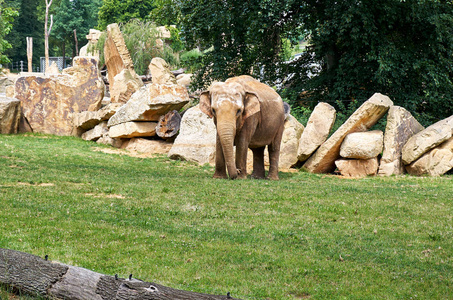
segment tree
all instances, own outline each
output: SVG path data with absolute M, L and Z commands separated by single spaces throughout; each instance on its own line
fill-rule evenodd
M 328 101 L 343 111 L 352 110 L 376 92 L 387 94 L 395 103 L 408 109 L 426 125 L 435 120 L 452 114 L 453 100 L 452 68 L 453 46 L 453 5 L 451 1 L 439 0 L 421 0 L 413 1 L 391 0 L 376 1 L 368 0 L 323 1 L 315 0 L 251 1 L 228 0 L 218 1 L 196 0 L 180 1 L 182 33 L 190 47 L 198 46 L 207 53 L 202 57 L 202 67 L 197 73 L 198 87 L 207 85 L 214 80 L 223 80 L 230 76 L 252 73 L 266 82 L 271 84 L 284 79 L 283 94 L 295 106 L 314 107 L 318 101 Z M 283 44 L 286 39 L 294 43 L 301 35 L 308 38 L 309 47 L 298 59 L 284 63 Z
M 18 16 L 18 12 L 10 7 L 4 7 L 3 0 L 0 0 L 0 64 L 5 64 L 11 62 L 5 54 L 4 54 L 6 50 L 12 47 L 10 43 L 5 39 L 6 35 L 11 31 L 14 17 Z
M 24 0 L 10 1 L 6 0 L 8 6 L 9 5 L 14 6 L 19 13 L 19 16 L 14 20 L 12 29 L 6 38 L 11 43 L 12 47 L 6 53 L 9 58 L 13 61 L 27 61 L 26 44 L 26 37 L 32 37 L 34 42 L 33 51 L 33 65 L 39 65 L 39 58 L 44 54 L 44 38 L 42 32 L 44 25 L 44 17 L 39 15 L 42 11 L 44 15 L 44 9 L 38 9 L 39 6 L 43 4 L 41 1 L 29 0 Z
M 74 29 L 78 34 L 78 40 L 81 44 L 85 44 L 87 41 L 85 36 L 89 33 L 89 29 L 93 28 L 97 25 L 98 19 L 97 14 L 98 10 L 101 5 L 101 0 L 62 0 L 56 14 L 53 32 L 55 39 L 61 43 L 62 55 L 65 56 L 66 45 L 69 45 L 73 55 L 75 55 L 74 40 Z
M 150 13 L 154 7 L 154 0 L 143 0 L 139 1 L 135 0 L 104 0 L 102 5 L 99 10 L 99 18 L 98 27 L 102 30 L 106 29 L 107 25 L 113 23 L 124 23 L 132 19 L 147 20 Z
M 404 107 L 413 113 L 425 125 L 453 114 L 453 66 L 451 58 L 453 54 L 453 6 L 451 1 L 440 1 L 426 0 L 414 1 L 384 0 L 379 2 L 350 0 L 346 1 L 322 1 L 308 0 L 306 4 L 307 12 L 303 19 L 304 28 L 310 33 L 310 48 L 295 65 L 291 72 L 297 75 L 289 82 L 297 93 L 305 91 L 307 103 L 315 104 L 319 101 L 335 102 L 341 100 L 340 107 L 346 107 L 352 102 L 352 108 L 360 104 L 376 92 L 387 94 L 396 104 Z M 310 79 L 306 75 L 313 65 L 320 66 L 320 72 Z
M 299 21 L 302 11 L 300 0 L 270 1 L 253 0 L 249 1 L 231 0 L 218 1 L 196 0 L 179 1 L 182 16 L 181 23 L 182 33 L 189 47 L 199 47 L 203 49 L 209 49 L 202 58 L 202 68 L 198 71 L 197 81 L 199 86 L 207 85 L 213 80 L 223 80 L 231 76 L 252 73 L 260 77 L 266 82 L 271 82 L 275 80 L 277 67 L 283 60 L 282 52 L 284 39 L 293 40 L 298 34 Z
M 53 15 L 51 15 L 51 19 L 49 28 L 48 26 L 48 21 L 49 9 L 51 5 L 53 0 L 45 0 L 46 6 L 45 21 L 44 25 L 45 41 L 45 65 L 46 71 L 49 67 L 49 37 L 52 29 L 53 23 Z
M 180 7 L 177 4 L 175 0 L 154 0 L 155 7 L 150 13 L 149 17 L 152 21 L 158 25 L 178 25 L 180 21 L 181 15 Z

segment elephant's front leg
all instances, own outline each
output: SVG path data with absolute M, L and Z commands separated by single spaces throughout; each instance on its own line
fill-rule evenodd
M 238 179 L 246 179 L 247 177 L 247 159 L 248 143 L 242 142 L 238 142 L 236 146 L 236 167 L 238 171 Z
M 217 134 L 216 141 L 216 151 L 215 168 L 215 172 L 213 178 L 218 178 L 227 179 L 228 177 L 226 171 L 226 166 L 225 159 L 222 147 L 219 136 Z

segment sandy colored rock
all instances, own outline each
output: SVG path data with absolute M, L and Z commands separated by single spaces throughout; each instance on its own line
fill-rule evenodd
M 114 84 L 110 84 L 110 97 L 112 103 L 126 103 L 136 91 L 140 89 L 144 85 L 141 79 L 137 76 L 131 73 L 130 69 L 124 69 L 114 77 Z
M 132 59 L 128 50 L 125 44 L 124 39 L 120 30 L 118 24 L 114 23 L 107 26 L 107 37 L 104 46 L 104 57 L 108 72 L 108 76 L 109 84 L 112 87 L 115 83 L 114 77 L 118 74 L 125 69 L 129 70 L 132 77 L 141 83 L 141 80 L 135 72 Z
M 118 138 L 114 138 L 110 137 L 109 132 L 105 132 L 99 139 L 97 139 L 96 143 L 102 144 L 109 145 L 116 148 L 120 148 L 122 146 L 123 142 L 125 139 Z
M 181 85 L 189 89 L 192 79 L 193 74 L 181 74 L 177 76 L 176 79 L 178 85 Z
M 216 142 L 216 128 L 212 119 L 202 112 L 201 111 L 198 105 L 186 111 L 181 120 L 180 132 L 173 145 L 168 155 L 172 159 L 178 159 L 196 162 L 201 165 L 203 165 L 207 163 L 214 164 L 215 160 Z
M 422 175 L 439 176 L 444 174 L 453 168 L 453 136 L 451 138 L 437 147 L 424 154 L 424 155 L 414 162 L 406 166 L 406 168 L 409 174 L 418 176 Z
M 146 137 L 155 136 L 155 128 L 158 123 L 152 122 L 127 122 L 116 125 L 109 127 L 109 136 L 113 138 L 125 138 L 142 137 Z
M 335 164 L 341 174 L 342 175 L 348 177 L 353 177 L 357 178 L 376 175 L 378 170 L 379 164 L 378 160 L 375 156 L 375 158 L 365 160 L 349 159 L 340 159 L 335 161 Z
M 147 154 L 168 154 L 174 144 L 172 143 L 161 140 L 153 140 L 141 138 L 132 138 L 124 143 L 124 144 L 120 147 L 129 151 Z
M 332 172 L 335 168 L 335 162 L 339 157 L 340 147 L 345 137 L 349 134 L 355 132 L 362 132 L 368 130 L 379 121 L 393 104 L 389 97 L 378 93 L 376 93 L 368 100 L 361 105 L 335 133 L 325 142 L 317 150 L 305 163 L 303 167 L 313 173 L 325 173 Z
M 15 97 L 21 101 L 22 110 L 24 115 L 34 132 L 61 135 L 73 135 L 73 115 L 82 111 L 96 111 L 100 108 L 104 93 L 104 83 L 100 76 L 96 59 L 89 57 L 76 57 L 73 61 L 73 67 L 64 69 L 61 75 L 53 75 L 49 77 L 27 76 L 18 78 L 15 85 Z
M 177 84 L 176 78 L 175 77 L 171 72 L 167 63 L 164 59 L 158 57 L 154 57 L 151 61 L 148 67 L 149 73 L 151 74 L 152 78 L 152 83 L 155 84 Z
M 14 80 L 12 77 L 5 75 L 0 75 L 0 93 L 6 93 L 6 88 L 10 86 L 14 86 Z
M 13 134 L 18 132 L 21 114 L 21 110 L 20 101 L 14 98 L 0 97 L 0 134 Z
M 120 103 L 110 103 L 96 111 L 85 111 L 78 113 L 74 115 L 74 126 L 81 129 L 88 130 L 93 128 L 102 121 L 106 121 L 112 116 L 116 113 L 116 111 L 123 105 Z
M 99 50 L 95 50 L 95 46 L 97 45 L 99 39 L 102 34 L 102 32 L 98 30 L 94 29 L 90 29 L 88 35 L 86 35 L 86 38 L 88 42 L 86 45 L 81 48 L 79 52 L 80 56 L 92 56 L 98 58 L 99 58 Z
M 53 61 L 49 67 L 49 68 L 45 70 L 45 75 L 59 75 L 60 73 L 60 71 L 55 61 Z
M 297 153 L 298 159 L 302 162 L 306 160 L 317 150 L 320 145 L 326 141 L 334 123 L 336 118 L 336 111 L 334 107 L 326 103 L 320 102 L 314 109 L 309 119 L 300 139 Z
M 103 135 L 109 131 L 108 127 L 107 126 L 107 122 L 105 121 L 100 123 L 90 130 L 89 130 L 82 134 L 81 138 L 85 140 L 95 141 L 96 140 L 103 136 Z
M 380 163 L 378 174 L 381 176 L 402 175 L 405 171 L 404 166 L 402 163 L 402 148 L 410 137 L 424 129 L 424 127 L 404 108 L 397 106 L 392 106 L 388 112 L 387 123 L 384 136 L 384 145 L 383 154 Z
M 148 84 L 139 89 L 137 92 L 132 95 L 131 99 L 116 112 L 110 119 L 108 125 L 112 126 L 131 121 L 158 121 L 160 116 L 163 115 L 172 110 L 180 110 L 189 100 L 189 96 L 186 89 L 184 87 L 176 85 L 158 84 Z
M 402 160 L 403 164 L 407 165 L 415 161 L 425 153 L 439 145 L 452 137 L 453 133 L 453 116 L 442 120 L 432 125 L 421 131 L 409 138 L 409 139 L 402 149 Z
M 291 115 L 289 115 L 286 120 L 283 134 L 281 144 L 279 159 L 279 169 L 288 169 L 295 165 L 298 161 L 297 152 L 299 146 L 299 142 L 300 138 L 304 131 L 304 127 L 296 118 Z
M 382 131 L 378 130 L 363 132 L 359 132 L 348 134 L 345 138 L 340 148 L 340 156 L 344 158 L 351 158 L 365 160 L 373 158 L 378 156 L 382 152 L 383 148 L 383 139 L 384 135 Z
M 5 94 L 7 98 L 14 98 L 15 90 L 15 85 L 9 85 L 11 86 L 6 86 L 5 89 Z

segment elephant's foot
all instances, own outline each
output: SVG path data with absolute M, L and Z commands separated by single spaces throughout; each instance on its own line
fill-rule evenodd
M 274 175 L 276 174 L 269 174 L 266 178 L 266 179 L 278 181 L 279 179 L 279 178 L 278 174 Z
M 263 179 L 265 178 L 264 174 L 256 173 L 257 172 L 252 172 L 251 177 L 254 179 Z
M 213 178 L 220 179 L 228 179 L 228 177 L 226 173 L 219 173 L 215 172 L 215 175 L 214 173 Z

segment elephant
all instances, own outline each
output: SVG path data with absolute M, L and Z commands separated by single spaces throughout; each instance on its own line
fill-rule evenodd
M 284 128 L 285 117 L 283 101 L 277 92 L 267 85 L 247 75 L 229 78 L 224 82 L 214 82 L 208 90 L 201 93 L 200 98 L 200 110 L 213 119 L 217 130 L 215 168 L 214 178 L 247 179 L 247 152 L 249 147 L 253 153 L 253 167 L 252 178 L 265 179 L 264 152 L 266 145 L 268 148 L 270 165 L 267 179 L 278 180 L 278 165 L 280 150 L 280 146 Z M 236 152 L 234 157 L 234 146 L 236 146 Z

